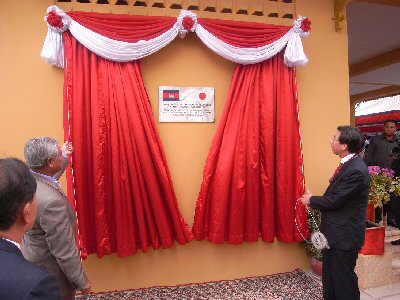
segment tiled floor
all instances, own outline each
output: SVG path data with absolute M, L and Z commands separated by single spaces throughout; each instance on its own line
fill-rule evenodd
M 396 284 L 387 285 L 374 288 L 369 288 L 361 291 L 361 300 L 374 300 L 378 299 L 387 300 L 400 300 L 400 283 L 396 283 Z
M 382 286 L 360 290 L 361 297 L 359 298 L 362 300 L 400 300 L 400 283 L 395 283 L 397 284 L 394 284 Z M 304 270 L 304 272 L 314 279 L 320 284 L 322 285 L 321 281 L 316 278 L 312 273 L 311 269 L 307 270 Z
M 392 284 L 377 286 L 379 287 L 361 289 L 360 292 L 361 296 L 361 300 L 400 300 L 400 284 L 399 280 L 394 280 Z M 391 227 L 387 225 L 385 235 L 385 253 L 396 253 L 400 252 L 400 246 L 396 246 L 390 245 L 390 241 L 400 238 L 400 231 L 396 228 Z M 315 275 L 313 275 L 311 270 L 305 270 L 306 273 L 322 285 L 320 280 L 316 279 Z M 398 259 L 398 262 L 392 263 L 392 267 L 396 264 L 400 265 L 400 259 Z M 398 272 L 396 276 L 400 276 L 400 272 Z M 388 281 L 390 282 L 390 278 Z

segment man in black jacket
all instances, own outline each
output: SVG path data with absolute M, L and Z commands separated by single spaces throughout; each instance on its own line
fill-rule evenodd
M 382 168 L 390 168 L 393 160 L 393 149 L 400 146 L 400 139 L 396 134 L 397 126 L 395 120 L 386 120 L 384 123 L 384 132 L 381 134 L 376 136 L 371 139 L 369 144 L 365 156 L 365 161 L 368 166 L 378 166 Z M 388 223 L 393 226 L 392 210 L 390 202 L 388 207 L 385 203 L 383 210 L 383 215 L 389 214 L 388 219 Z M 382 208 L 377 207 L 375 211 L 376 222 L 382 221 Z
M 354 271 L 358 254 L 365 241 L 366 221 L 366 215 L 370 182 L 370 177 L 367 166 L 358 154 L 362 149 L 364 140 L 361 132 L 356 128 L 349 126 L 339 126 L 331 142 L 332 152 L 341 158 L 341 163 L 335 173 L 330 180 L 330 183 L 323 196 L 313 196 L 308 190 L 301 198 L 301 202 L 305 205 L 318 209 L 322 212 L 321 231 L 327 239 L 329 248 L 323 250 L 323 274 L 322 278 L 324 299 L 359 300 L 360 296 L 357 276 Z
M 0 299 L 9 300 L 61 300 L 61 295 L 60 290 L 55 278 L 42 268 L 31 263 L 24 259 L 20 250 L 19 245 L 25 232 L 32 227 L 37 212 L 36 191 L 36 182 L 27 166 L 21 160 L 10 158 L 5 159 L 0 159 Z
M 397 129 L 396 121 L 392 120 L 388 120 L 384 122 L 384 133 L 376 136 L 372 138 L 368 147 L 365 157 L 365 161 L 368 166 L 378 166 L 384 168 L 391 167 L 392 159 L 392 152 L 393 148 L 400 146 L 400 141 L 399 137 L 395 134 Z
M 393 194 L 389 203 L 391 207 L 392 212 L 394 216 L 396 225 L 399 229 L 400 227 L 400 196 L 395 194 Z M 393 161 L 391 167 L 393 169 L 395 173 L 395 177 L 400 177 L 400 149 L 399 147 L 395 147 L 392 151 L 393 157 Z M 390 242 L 393 245 L 400 245 L 400 239 L 398 239 Z

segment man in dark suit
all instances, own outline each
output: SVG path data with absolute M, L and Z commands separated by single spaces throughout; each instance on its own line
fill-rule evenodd
M 349 126 L 339 126 L 331 142 L 332 152 L 341 158 L 341 163 L 335 173 L 330 180 L 330 183 L 323 196 L 314 196 L 307 190 L 301 198 L 301 202 L 311 208 L 318 209 L 322 212 L 321 231 L 327 239 L 329 248 L 323 250 L 323 274 L 322 278 L 324 299 L 359 300 L 360 296 L 357 276 L 354 271 L 358 254 L 365 241 L 366 221 L 366 215 L 370 182 L 370 177 L 367 166 L 358 154 L 362 149 L 364 142 L 362 133 L 356 128 Z
M 0 159 L 0 299 L 9 300 L 61 300 L 61 295 L 59 287 L 54 276 L 43 269 L 31 263 L 24 259 L 20 250 L 19 245 L 25 232 L 31 228 L 35 219 L 37 210 L 36 193 L 36 183 L 29 169 L 22 161 L 12 158 Z

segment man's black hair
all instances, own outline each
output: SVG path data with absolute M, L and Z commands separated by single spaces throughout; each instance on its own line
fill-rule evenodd
M 28 166 L 20 160 L 15 158 L 6 158 L 4 159 L 0 159 L 0 230 L 7 230 L 14 224 L 21 210 L 25 204 L 32 201 L 36 190 L 37 184 Z
M 365 140 L 362 132 L 358 129 L 354 127 L 350 126 L 338 126 L 336 130 L 340 131 L 339 142 L 342 144 L 347 144 L 349 152 L 352 153 L 358 153 L 362 151 L 364 144 Z
M 384 121 L 384 125 L 385 127 L 387 123 L 392 123 L 397 124 L 397 121 L 395 120 L 386 120 Z

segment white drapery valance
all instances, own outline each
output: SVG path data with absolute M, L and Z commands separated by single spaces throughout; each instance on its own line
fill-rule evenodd
M 285 47 L 284 59 L 286 66 L 302 66 L 306 64 L 308 60 L 304 52 L 301 37 L 309 36 L 309 32 L 302 29 L 302 22 L 307 18 L 301 17 L 294 22 L 294 26 L 290 29 L 280 38 L 268 44 L 261 46 L 252 48 L 248 47 L 240 47 L 232 45 L 214 35 L 197 22 L 197 17 L 193 12 L 182 10 L 174 25 L 167 31 L 154 38 L 132 42 L 116 40 L 100 34 L 80 24 L 55 5 L 51 5 L 46 12 L 59 16 L 63 23 L 57 27 L 48 23 L 48 30 L 41 54 L 41 57 L 49 63 L 60 67 L 64 67 L 64 56 L 63 33 L 67 29 L 81 43 L 91 51 L 102 57 L 113 61 L 124 62 L 135 60 L 145 57 L 154 53 L 166 46 L 178 36 L 183 37 L 189 31 L 194 32 L 206 46 L 219 55 L 233 62 L 241 64 L 252 64 L 261 62 L 270 58 L 277 54 Z M 187 28 L 184 24 L 184 19 L 191 18 L 191 27 Z M 44 18 L 48 22 L 48 15 Z

